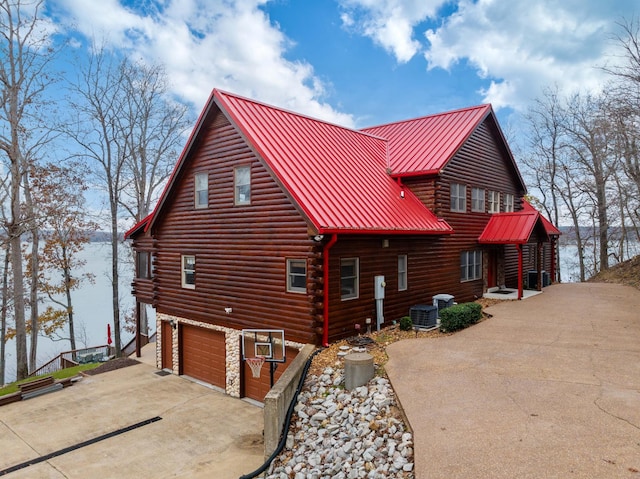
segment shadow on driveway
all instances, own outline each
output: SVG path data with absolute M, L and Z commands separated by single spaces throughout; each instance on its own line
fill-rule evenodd
M 157 416 L 162 419 L 117 436 L 100 441 L 5 476 L 9 478 L 148 478 L 178 477 L 189 478 L 234 478 L 253 470 L 262 464 L 264 458 L 262 434 L 263 428 L 263 410 L 258 407 L 173 375 L 159 376 L 156 369 L 146 364 L 139 364 L 111 372 L 84 378 L 74 386 L 64 390 L 0 408 L 0 470 L 4 469 Z
M 525 300 L 500 303 L 488 309 L 493 317 L 455 335 L 432 339 L 407 340 L 390 345 L 387 349 L 390 358 L 386 370 L 414 431 L 416 478 L 640 478 L 640 302 L 640 291 L 629 287 L 600 283 L 550 285 L 541 295 Z

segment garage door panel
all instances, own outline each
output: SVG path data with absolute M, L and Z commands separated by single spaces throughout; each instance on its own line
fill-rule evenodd
M 270 381 L 270 364 L 267 362 L 264 363 L 261 370 L 260 378 L 254 378 L 251 369 L 245 361 L 242 361 L 243 384 L 244 388 L 243 392 L 243 396 L 263 402 L 266 395 L 271 388 Z M 274 385 L 280 377 L 298 354 L 298 350 L 287 346 L 286 351 L 286 363 L 276 363 L 277 367 L 274 373 Z
M 187 325 L 181 325 L 181 374 L 183 374 L 222 388 L 226 386 L 226 363 L 225 336 L 223 332 Z

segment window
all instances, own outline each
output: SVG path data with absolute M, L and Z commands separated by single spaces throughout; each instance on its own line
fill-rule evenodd
M 249 165 L 235 168 L 235 205 L 243 205 L 250 204 L 251 198 L 251 170 Z
M 504 197 L 504 201 L 505 205 L 504 210 L 506 212 L 513 212 L 514 210 L 514 195 L 512 194 L 505 194 Z
M 480 188 L 472 188 L 472 204 L 471 209 L 475 212 L 485 212 L 485 190 Z
M 196 173 L 194 178 L 195 190 L 195 208 L 208 208 L 208 173 Z
M 489 191 L 488 194 L 489 209 L 489 213 L 499 213 L 500 211 L 500 193 L 496 191 Z
M 403 291 L 407 290 L 407 255 L 398 255 L 398 291 Z
M 306 260 L 287 259 L 287 292 L 293 292 L 306 293 Z
M 350 258 L 346 259 L 341 259 L 341 299 L 344 300 L 358 298 L 359 290 L 359 262 L 358 258 Z
M 182 255 L 182 288 L 195 289 L 195 256 L 189 255 Z
M 136 273 L 137 278 L 142 279 L 147 279 L 151 277 L 150 270 L 150 253 L 143 251 L 138 251 L 136 257 L 137 255 L 136 268 Z
M 461 259 L 460 263 L 461 269 L 461 281 L 468 281 L 481 279 L 482 275 L 482 251 L 478 250 L 466 251 L 462 252 L 460 257 Z
M 451 211 L 464 212 L 466 211 L 466 186 L 460 184 L 452 183 L 450 192 L 451 198 Z

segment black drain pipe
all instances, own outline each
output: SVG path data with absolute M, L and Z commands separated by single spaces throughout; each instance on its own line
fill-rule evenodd
M 272 462 L 281 452 L 286 442 L 287 432 L 290 426 L 291 419 L 298 396 L 302 388 L 312 361 L 316 354 L 323 350 L 321 349 L 316 349 L 306 361 L 298 386 L 290 403 L 283 427 L 280 440 L 276 448 L 263 465 L 254 471 L 240 477 L 239 479 L 251 479 L 266 471 Z

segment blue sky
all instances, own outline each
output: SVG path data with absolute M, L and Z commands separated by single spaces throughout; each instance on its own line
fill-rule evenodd
M 598 67 L 618 60 L 612 36 L 620 30 L 615 23 L 639 14 L 638 0 L 477 0 L 445 1 L 435 0 L 165 0 L 126 1 L 48 0 L 47 7 L 57 31 L 79 49 L 91 38 L 104 39 L 109 46 L 146 61 L 165 64 L 175 95 L 199 113 L 212 88 L 216 87 L 347 126 L 363 127 L 488 102 L 492 103 L 504 128 L 517 123 L 518 114 L 524 112 L 543 87 L 557 85 L 565 91 L 594 91 L 602 88 L 608 78 Z

